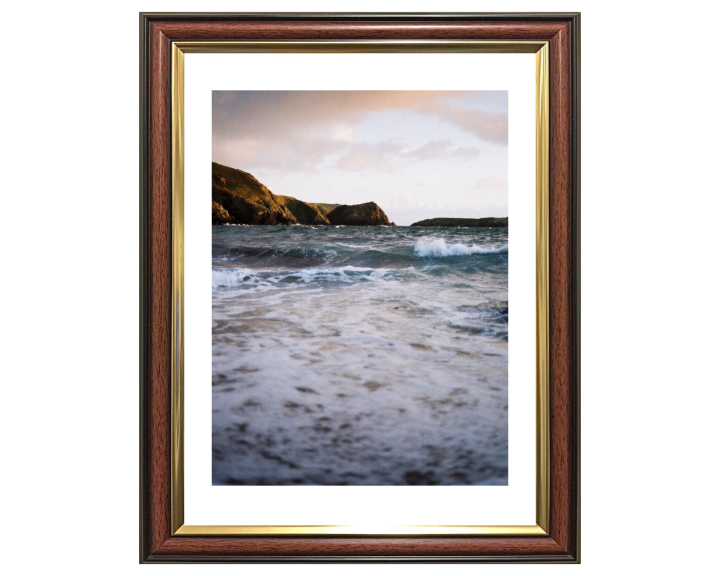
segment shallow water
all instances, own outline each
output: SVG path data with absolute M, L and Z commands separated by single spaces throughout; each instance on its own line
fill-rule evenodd
M 321 484 L 326 485 L 507 484 L 508 262 L 507 229 L 298 226 L 213 226 L 213 484 Z

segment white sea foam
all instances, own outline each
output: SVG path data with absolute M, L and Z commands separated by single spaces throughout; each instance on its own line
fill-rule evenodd
M 212 418 L 213 482 L 250 484 L 405 485 L 409 483 L 466 484 L 507 484 L 508 425 L 507 362 L 507 325 L 498 311 L 508 306 L 506 254 L 494 255 L 472 248 L 500 251 L 507 242 L 507 230 L 443 230 L 429 234 L 431 243 L 442 237 L 446 241 L 418 245 L 429 257 L 420 257 L 414 247 L 424 230 L 363 228 L 318 227 L 312 234 L 305 228 L 255 226 L 247 228 L 213 228 L 216 256 L 213 260 Z M 443 252 L 469 254 L 445 258 Z
M 354 282 L 358 280 L 379 280 L 383 278 L 389 270 L 385 269 L 364 268 L 351 266 L 345 266 L 341 267 L 317 267 L 283 272 L 278 276 L 279 280 L 297 278 L 305 282 L 310 282 L 315 280 L 345 282 Z
M 368 245 L 358 245 L 354 244 L 340 243 L 339 242 L 334 244 L 337 246 L 349 248 L 365 249 L 369 249 L 371 247 Z
M 238 285 L 253 278 L 256 275 L 251 271 L 247 269 L 237 268 L 225 268 L 221 269 L 214 269 L 212 272 L 212 287 L 215 288 L 226 287 Z
M 350 266 L 341 267 L 317 267 L 292 270 L 253 270 L 241 268 L 229 268 L 213 269 L 212 274 L 212 288 L 223 288 L 243 285 L 248 286 L 273 286 L 279 283 L 303 282 L 307 283 L 317 281 L 350 283 L 360 281 L 382 281 L 390 269 L 365 268 Z
M 434 257 L 463 256 L 475 254 L 489 254 L 506 253 L 508 250 L 508 245 L 497 247 L 488 247 L 472 245 L 468 246 L 461 243 L 449 244 L 443 239 L 423 239 L 417 242 L 414 246 L 415 253 L 421 257 Z

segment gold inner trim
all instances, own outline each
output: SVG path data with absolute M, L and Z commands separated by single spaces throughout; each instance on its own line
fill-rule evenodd
M 182 50 L 172 46 L 172 103 L 172 281 L 171 358 L 171 529 L 174 534 L 183 524 L 184 514 L 184 329 L 184 56 Z
M 549 236 L 548 232 L 549 202 L 549 91 L 548 48 L 545 46 L 536 53 L 536 301 L 537 333 L 536 337 L 537 357 L 536 361 L 537 373 L 537 420 L 536 424 L 537 436 L 537 472 L 538 476 L 536 498 L 537 524 L 547 532 L 549 528 L 549 397 L 549 324 L 548 309 L 549 299 Z
M 538 526 L 463 526 L 407 525 L 360 525 L 338 526 L 327 525 L 309 526 L 233 526 L 229 525 L 217 526 L 181 526 L 174 535 L 186 536 L 209 535 L 340 535 L 360 535 L 369 536 L 392 535 L 460 535 L 515 536 L 546 536 L 546 532 Z
M 550 481 L 549 474 L 549 319 L 548 315 L 549 249 L 548 223 L 549 211 L 549 82 L 547 42 L 421 41 L 359 41 L 345 42 L 331 41 L 327 42 L 186 42 L 172 43 L 171 93 L 172 97 L 172 275 L 171 366 L 171 530 L 174 535 L 184 536 L 199 535 L 249 536 L 254 535 L 430 535 L 541 536 L 548 534 Z M 482 526 L 386 525 L 316 526 L 184 525 L 184 400 L 183 320 L 184 300 L 183 283 L 184 271 L 184 53 L 238 53 L 243 52 L 387 53 L 391 52 L 490 53 L 536 53 L 536 180 L 537 384 L 537 441 L 536 526 Z
M 402 52 L 425 53 L 536 53 L 545 46 L 545 42 L 499 41 L 414 41 L 408 40 L 392 41 L 384 40 L 380 41 L 366 40 L 345 42 L 329 41 L 255 42 L 179 42 L 173 44 L 184 53 L 265 53 L 269 52 L 324 53 L 398 53 Z

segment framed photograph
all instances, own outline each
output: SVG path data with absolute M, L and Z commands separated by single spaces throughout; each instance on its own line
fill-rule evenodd
M 579 562 L 579 14 L 222 14 L 140 14 L 141 70 L 140 167 L 141 227 L 141 474 L 141 562 Z

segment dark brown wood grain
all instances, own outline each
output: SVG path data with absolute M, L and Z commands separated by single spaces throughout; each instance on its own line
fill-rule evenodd
M 482 554 L 507 556 L 520 553 L 526 554 L 562 556 L 566 552 L 551 538 L 413 538 L 380 537 L 370 538 L 347 537 L 263 538 L 196 538 L 169 538 L 157 552 L 164 554 L 190 554 L 199 553 L 266 556 L 296 555 L 307 556 L 339 557 L 344 556 L 357 557 L 366 555 L 377 556 L 383 555 L 408 557 L 417 554 L 439 556 L 461 555 L 466 557 Z
M 551 40 L 564 25 L 560 22 L 545 22 L 532 26 L 503 22 L 467 22 L 457 21 L 435 22 L 431 21 L 421 22 L 398 21 L 394 22 L 335 22 L 313 21 L 265 22 L 248 21 L 241 22 L 163 22 L 158 24 L 161 31 L 170 41 L 211 40 L 331 40 L 335 39 L 352 40 L 372 39 L 405 40 L 477 39 L 494 40 Z
M 570 227 L 571 219 L 571 201 L 572 133 L 571 118 L 569 40 L 567 30 L 561 29 L 556 35 L 550 45 L 551 86 L 550 91 L 550 248 L 550 371 L 551 415 L 550 452 L 552 467 L 551 498 L 551 535 L 563 549 L 569 549 L 572 537 L 570 518 L 571 494 L 570 483 L 554 481 L 560 478 L 570 478 L 572 460 L 569 456 L 572 439 L 570 422 L 571 414 L 569 355 L 570 335 L 568 328 L 571 301 L 569 296 L 571 257 Z
M 149 503 L 152 548 L 157 549 L 166 541 L 170 528 L 169 490 L 170 486 L 170 420 L 171 286 L 171 252 L 172 248 L 171 197 L 171 129 L 169 77 L 171 60 L 166 40 L 153 24 L 151 28 L 151 46 L 149 100 L 149 126 L 150 140 L 148 165 L 150 172 L 148 197 L 149 205 L 149 250 L 150 254 L 148 274 L 150 283 L 149 291 L 150 347 L 149 359 L 150 377 L 149 385 L 150 397 L 149 409 L 150 459 L 150 486 Z
M 140 16 L 141 56 L 141 110 L 140 133 L 141 240 L 140 397 L 141 401 L 140 562 L 377 561 L 414 562 L 422 561 L 579 562 L 579 63 L 579 14 L 407 15 L 182 15 L 145 15 Z M 245 537 L 173 537 L 170 528 L 170 417 L 171 171 L 170 41 L 288 40 L 292 39 L 345 40 L 370 39 L 542 40 L 550 43 L 550 386 L 551 417 L 550 466 L 551 483 L 549 536 L 543 537 Z

